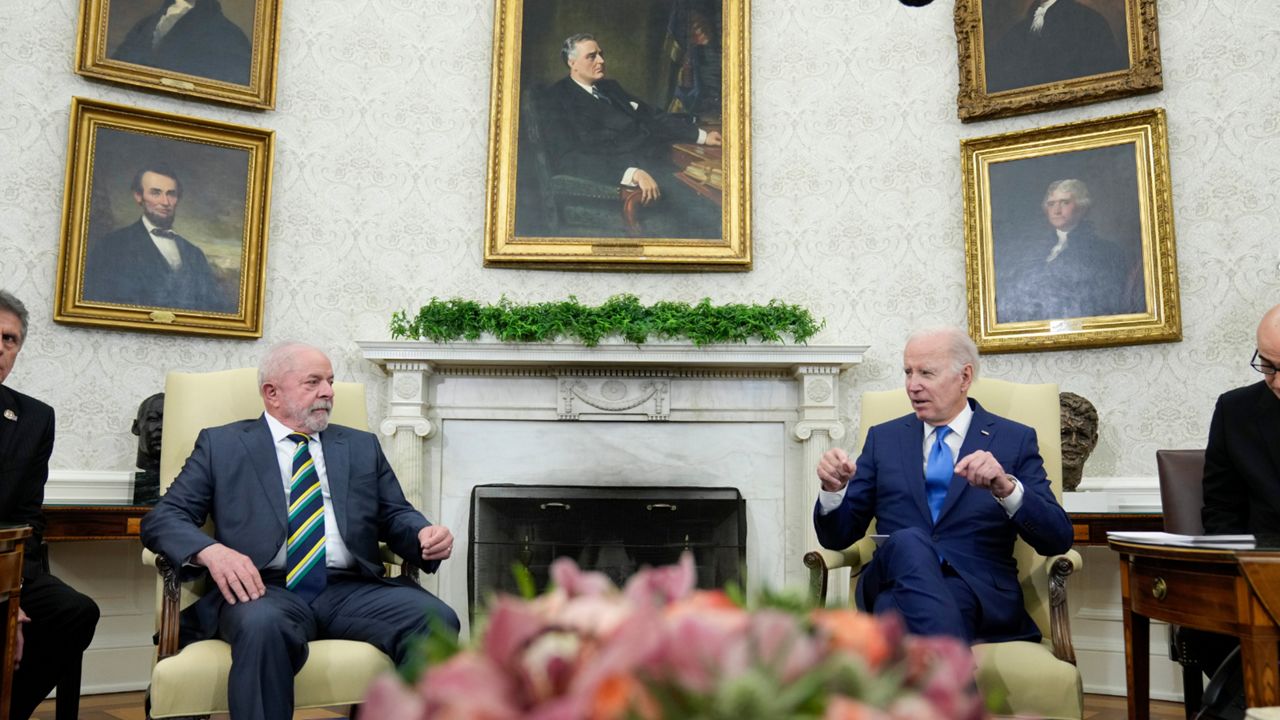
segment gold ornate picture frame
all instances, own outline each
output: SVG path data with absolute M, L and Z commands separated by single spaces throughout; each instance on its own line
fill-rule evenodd
M 958 115 L 965 122 L 1032 113 L 1159 91 L 1162 85 L 1156 0 L 1054 0 L 1045 10 L 1037 12 L 1048 0 L 955 0 L 955 19 L 959 72 Z
M 749 87 L 749 0 L 649 0 L 626 3 L 600 3 L 589 0 L 495 0 L 495 17 L 484 257 L 485 266 L 589 270 L 746 271 L 752 264 Z M 607 56 L 594 98 L 587 86 L 574 82 L 562 51 L 568 38 L 589 33 L 592 40 L 573 43 L 576 58 Z M 646 203 L 638 170 L 650 175 L 660 195 Z
M 83 98 L 72 100 L 54 321 L 68 324 L 198 335 L 255 338 L 262 336 L 266 251 L 274 135 L 272 131 L 122 106 Z
M 183 4 L 166 4 L 165 0 L 81 0 L 75 71 L 84 76 L 188 97 L 263 109 L 275 108 L 281 0 L 195 0 L 186 11 Z
M 1161 108 L 1134 113 L 966 140 L 961 147 L 964 205 L 969 332 L 982 352 L 1053 350 L 1181 340 L 1181 324 L 1165 114 Z

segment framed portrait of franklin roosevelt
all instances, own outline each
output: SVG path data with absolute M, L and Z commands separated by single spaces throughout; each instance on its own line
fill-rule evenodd
M 275 104 L 281 0 L 81 0 L 75 71 L 87 77 L 131 85 L 157 91 L 261 109 L 273 109 Z
M 248 338 L 261 337 L 270 185 L 274 135 L 271 131 L 111 104 L 75 97 L 72 102 L 54 318 L 59 323 L 160 332 Z
M 752 262 L 749 94 L 749 0 L 647 0 L 602 3 L 591 0 L 495 0 L 495 18 L 484 258 L 486 266 L 594 270 L 749 270 Z
M 981 352 L 1067 349 L 1181 340 L 1181 325 L 1165 114 L 1161 108 L 961 141 L 969 330 Z
M 1037 112 L 1090 103 L 1161 90 L 1162 78 L 1156 0 L 957 0 L 955 6 L 955 30 L 957 38 L 959 73 L 958 116 L 965 122 Z

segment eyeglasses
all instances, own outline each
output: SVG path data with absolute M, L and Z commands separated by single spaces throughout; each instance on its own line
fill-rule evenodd
M 1259 352 L 1256 349 L 1250 364 L 1253 369 L 1265 375 L 1274 375 L 1277 371 L 1277 367 L 1270 361 L 1264 358 L 1260 358 Z

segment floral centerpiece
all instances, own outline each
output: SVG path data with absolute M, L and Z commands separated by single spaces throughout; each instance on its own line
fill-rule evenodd
M 602 573 L 581 571 L 570 559 L 558 559 L 552 567 L 553 587 L 540 596 L 523 599 L 510 596 L 497 597 L 474 644 L 430 665 L 411 687 L 396 677 L 382 677 L 369 691 L 361 717 L 394 720 L 501 720 L 523 718 L 542 720 L 772 719 L 964 719 L 984 717 L 984 708 L 973 683 L 973 660 L 966 646 L 952 639 L 904 636 L 899 623 L 848 609 L 806 609 L 780 596 L 767 596 L 750 607 L 732 592 L 695 590 L 693 559 L 687 552 L 677 565 L 640 571 L 620 590 Z

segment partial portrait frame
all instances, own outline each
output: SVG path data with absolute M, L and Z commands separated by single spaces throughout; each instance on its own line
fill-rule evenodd
M 980 351 L 993 353 L 1088 348 L 1181 340 L 1182 334 L 1165 111 L 1154 109 L 961 141 L 965 231 L 968 328 Z M 1048 199 L 1062 176 L 1085 177 L 1093 186 L 1089 215 L 1090 234 L 1071 242 L 1079 222 L 1063 235 L 1050 216 Z M 1059 254 L 1075 251 L 1075 259 L 1058 262 Z M 1106 240 L 1108 229 L 1125 239 Z M 1054 308 L 1075 308 L 1058 311 L 1067 317 L 1054 317 Z M 1039 212 L 1039 228 L 1029 222 Z M 1084 270 L 1071 268 L 1083 258 Z M 1124 297 L 1134 298 L 1126 308 Z M 1083 310 L 1092 303 L 1097 311 Z
M 118 0 L 81 0 L 75 62 L 76 72 L 85 77 L 128 85 L 198 100 L 206 100 L 263 110 L 275 109 L 282 0 L 235 0 L 252 6 L 252 19 L 245 22 L 249 27 L 231 29 L 223 17 L 217 25 L 232 33 L 242 31 L 249 44 L 249 50 L 244 62 L 248 64 L 247 75 L 237 67 L 222 78 L 217 65 L 214 71 L 204 70 L 201 65 L 184 66 L 187 71 L 168 66 L 162 61 L 118 59 L 122 36 L 127 36 L 137 4 Z M 187 47 L 207 47 L 211 52 L 227 45 L 226 39 L 210 36 L 202 43 L 180 43 Z M 240 54 L 223 50 L 218 63 L 239 63 Z
M 517 216 L 517 204 L 528 207 L 528 181 L 536 169 L 531 161 L 521 168 L 522 106 L 528 96 L 521 74 L 535 72 L 521 63 L 522 48 L 530 44 L 524 34 L 526 13 L 547 17 L 546 3 L 588 3 L 583 0 L 495 0 L 489 143 L 485 209 L 484 265 L 528 269 L 639 271 L 748 271 L 752 268 L 750 141 L 750 0 L 717 0 L 721 16 L 720 91 L 720 130 L 723 140 L 718 168 L 713 157 L 701 164 L 695 177 L 711 176 L 710 183 L 718 182 L 720 232 L 718 237 L 651 236 L 609 228 L 611 232 L 538 230 L 523 234 Z M 610 203 L 617 193 L 619 206 L 636 202 L 619 186 L 608 185 L 604 196 Z M 585 30 L 565 25 L 562 37 Z M 682 151 L 697 157 L 701 145 Z M 616 53 L 609 60 L 623 62 Z
M 274 140 L 274 131 L 74 97 L 71 107 L 54 319 L 63 324 L 217 337 L 256 338 L 262 337 L 270 195 Z M 178 177 L 174 244 L 190 273 L 199 269 L 211 292 L 170 301 L 141 298 L 136 288 L 157 288 L 158 278 L 142 273 L 130 276 L 130 268 L 145 268 L 143 255 L 107 251 L 123 231 L 142 227 L 147 214 L 135 187 L 145 168 L 159 168 L 159 174 Z M 143 229 L 140 247 L 150 251 L 149 237 Z M 174 281 L 184 291 L 201 283 Z
M 967 122 L 1019 115 L 1077 106 L 1159 91 L 1163 87 L 1156 0 L 1098 0 L 1123 10 L 1128 68 L 1076 76 L 1038 84 L 996 89 L 988 88 L 988 63 L 1000 61 L 986 44 L 988 26 L 993 24 L 994 18 L 984 18 L 983 2 L 998 2 L 1012 7 L 1012 0 L 956 0 L 954 22 L 958 48 L 959 86 L 957 101 L 959 119 Z

